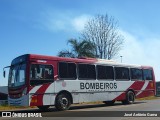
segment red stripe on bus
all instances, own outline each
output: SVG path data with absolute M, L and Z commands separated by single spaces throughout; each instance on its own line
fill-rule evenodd
M 115 101 L 118 100 L 122 100 L 126 99 L 126 93 L 128 90 L 132 90 L 136 93 L 135 94 L 142 89 L 143 86 L 145 82 L 144 81 L 140 82 L 141 81 L 135 81 L 132 85 L 128 87 L 128 89 L 114 99 Z
M 137 92 L 139 92 L 142 88 L 145 83 L 144 81 L 136 81 L 126 90 L 129 91 L 127 90 L 132 90 L 136 93 L 135 94 L 137 94 Z
M 46 89 L 51 85 L 49 84 L 45 84 L 41 86 L 35 93 L 35 96 L 34 94 L 31 100 L 30 106 L 42 106 L 43 104 L 43 94 L 44 96 Z M 33 100 L 34 102 L 32 102 Z M 35 101 L 36 101 L 37 102 L 35 102 Z

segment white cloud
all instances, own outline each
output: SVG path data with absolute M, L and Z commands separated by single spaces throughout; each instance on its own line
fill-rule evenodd
M 78 31 L 82 31 L 83 30 L 85 25 L 87 22 L 91 17 L 92 16 L 86 15 L 80 15 L 82 16 L 75 17 L 71 22 L 75 30 L 76 29 Z
M 124 47 L 120 54 L 123 56 L 123 62 L 126 63 L 133 64 L 137 64 L 144 65 L 153 66 L 157 82 L 158 81 L 160 81 L 160 68 L 159 64 L 160 56 L 158 52 L 159 51 L 160 43 L 160 38 L 152 38 L 140 40 L 135 36 L 131 35 L 131 34 L 121 30 L 121 34 L 125 37 L 125 40 Z
M 55 32 L 56 31 L 63 30 L 67 30 L 67 32 L 70 26 L 69 24 L 70 22 L 70 18 L 66 16 L 62 15 L 64 14 L 56 13 L 47 13 L 47 15 L 45 15 L 43 21 L 42 22 L 42 26 L 43 24 L 45 28 L 51 31 Z
M 41 16 L 43 16 L 43 20 L 41 21 L 40 22 L 42 26 L 49 30 L 54 32 L 57 31 L 67 31 L 65 32 L 70 31 L 68 32 L 73 31 L 81 32 L 79 31 L 83 30 L 85 23 L 92 17 L 89 15 L 83 14 L 75 16 L 68 12 L 64 13 L 60 12 L 46 12 L 46 13 Z

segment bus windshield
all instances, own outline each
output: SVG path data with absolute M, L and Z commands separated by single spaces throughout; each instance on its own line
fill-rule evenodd
M 12 65 L 10 68 L 9 76 L 8 85 L 10 87 L 15 87 L 20 86 L 25 84 L 25 80 L 26 78 L 25 74 L 26 70 L 26 64 L 23 63 L 23 64 Z

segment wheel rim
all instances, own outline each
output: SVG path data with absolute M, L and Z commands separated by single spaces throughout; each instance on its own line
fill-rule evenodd
M 134 102 L 134 94 L 132 93 L 130 93 L 128 97 L 128 101 L 130 102 Z
M 60 103 L 60 104 L 64 109 L 67 108 L 68 104 L 68 99 L 66 98 L 61 98 Z

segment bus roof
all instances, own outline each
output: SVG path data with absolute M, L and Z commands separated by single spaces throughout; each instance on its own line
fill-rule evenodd
M 26 54 L 24 55 L 28 55 L 30 59 L 46 60 L 50 60 L 63 61 L 69 62 L 82 63 L 87 63 L 98 64 L 102 64 L 118 66 L 132 67 L 136 67 L 149 68 L 153 68 L 150 66 L 144 66 L 131 64 L 119 63 L 113 60 L 100 59 L 94 58 L 89 58 L 85 57 L 79 58 L 70 58 L 64 57 L 50 56 L 44 55 L 30 54 Z

